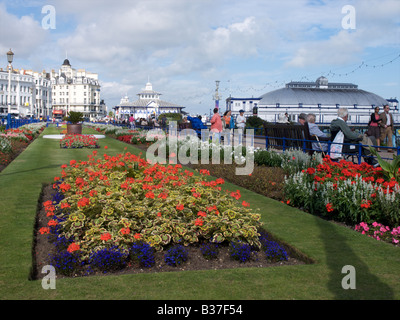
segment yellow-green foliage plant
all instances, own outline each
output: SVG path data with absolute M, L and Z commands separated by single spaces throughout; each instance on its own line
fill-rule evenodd
M 253 212 L 248 203 L 242 199 L 239 191 L 231 192 L 222 189 L 224 179 L 210 181 L 204 177 L 209 173 L 203 170 L 198 174 L 182 169 L 181 165 L 168 165 L 150 164 L 139 157 L 128 153 L 112 156 L 105 154 L 103 158 L 98 158 L 95 150 L 89 157 L 88 161 L 73 161 L 62 166 L 61 177 L 55 177 L 56 181 L 53 186 L 62 199 L 49 211 L 54 212 L 54 223 L 57 227 L 57 236 L 68 238 L 71 244 L 69 251 L 79 251 L 82 257 L 88 257 L 91 252 L 110 247 L 117 246 L 126 250 L 136 241 L 147 242 L 157 250 L 163 250 L 167 245 L 179 243 L 187 246 L 205 240 L 219 243 L 239 240 L 257 248 L 260 247 L 258 230 L 261 226 L 260 215 Z

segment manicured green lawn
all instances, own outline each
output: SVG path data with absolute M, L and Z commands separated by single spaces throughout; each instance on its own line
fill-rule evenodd
M 112 276 L 95 276 L 79 278 L 57 279 L 55 290 L 43 290 L 40 281 L 28 280 L 32 263 L 32 241 L 35 216 L 42 185 L 53 181 L 54 176 L 60 175 L 60 166 L 74 159 L 85 159 L 93 151 L 89 149 L 74 150 L 70 149 L 60 149 L 58 140 L 50 140 L 39 137 L 10 165 L 0 175 L 0 299 L 160 299 L 187 299 L 191 300 L 238 299 L 264 300 L 269 299 L 400 299 L 400 248 L 368 238 L 345 227 L 323 220 L 281 203 L 227 183 L 226 187 L 233 190 L 240 189 L 243 197 L 254 208 L 260 208 L 265 228 L 282 240 L 292 245 L 315 261 L 313 264 L 267 268 L 243 268 L 227 270 L 208 270 Z M 101 148 L 97 152 L 111 154 L 127 151 L 138 154 L 140 151 L 132 146 L 109 138 L 99 140 Z M 344 290 L 341 285 L 343 277 L 342 268 L 346 265 L 354 266 L 356 273 L 356 289 Z M 56 128 L 47 128 L 43 134 L 59 133 Z M 106 144 L 108 149 L 104 150 Z

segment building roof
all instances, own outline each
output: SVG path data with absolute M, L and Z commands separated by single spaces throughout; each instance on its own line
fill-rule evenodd
M 157 99 L 140 99 L 133 102 L 124 102 L 119 104 L 118 106 L 121 107 L 146 107 L 153 102 L 156 102 L 159 107 L 173 107 L 182 108 L 182 106 L 165 101 Z
M 355 105 L 360 106 L 383 105 L 387 103 L 387 100 L 373 93 L 359 89 L 357 85 L 345 83 L 328 83 L 326 78 L 322 79 L 318 78 L 316 82 L 292 82 L 287 84 L 285 88 L 272 91 L 261 96 L 261 98 L 259 105 L 270 105 L 274 106 L 278 103 L 283 106 L 286 105 L 297 105 L 301 103 L 304 105 L 335 105 L 350 106 Z
M 151 82 L 147 82 L 145 87 L 139 94 L 138 92 L 139 99 L 133 102 L 129 102 L 129 98 L 126 96 L 122 99 L 120 103 L 117 107 L 142 107 L 140 108 L 149 107 L 153 107 L 155 103 L 160 108 L 166 107 L 185 108 L 181 106 L 176 104 L 161 100 L 159 98 L 160 93 L 153 90 Z M 146 97 L 146 95 L 153 95 L 153 97 Z

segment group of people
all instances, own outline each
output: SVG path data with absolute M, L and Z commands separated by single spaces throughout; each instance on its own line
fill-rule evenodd
M 138 118 L 136 119 L 132 116 L 130 116 L 127 123 L 125 119 L 121 122 L 123 123 L 121 124 L 129 124 L 130 128 L 134 130 L 137 126 L 148 127 L 153 127 L 151 128 L 158 127 L 165 127 L 165 117 L 163 117 L 157 121 L 157 119 L 155 118 L 150 117 L 146 118 Z
M 393 152 L 392 147 L 393 147 L 392 138 L 394 131 L 394 125 L 393 116 L 390 112 L 390 107 L 386 104 L 382 113 L 379 113 L 380 108 L 376 107 L 374 112 L 371 116 L 366 134 L 362 134 L 352 131 L 347 124 L 348 116 L 348 112 L 347 108 L 339 108 L 338 113 L 338 118 L 332 121 L 330 127 L 331 134 L 339 131 L 343 131 L 345 142 L 352 143 L 363 141 L 370 145 L 378 146 L 379 147 L 381 142 L 387 138 L 388 152 Z M 306 121 L 308 123 L 309 131 L 311 136 L 316 136 L 319 138 L 324 137 L 324 138 L 328 137 L 325 133 L 321 131 L 315 123 L 316 119 L 315 114 L 307 114 L 301 113 L 298 118 L 298 124 L 303 126 Z M 323 144 L 321 149 L 320 145 L 314 144 L 313 149 L 326 152 L 328 147 L 328 144 Z M 335 137 L 331 135 L 331 140 L 333 141 Z M 369 138 L 372 141 L 368 141 Z M 376 150 L 380 151 L 379 148 Z
M 379 107 L 375 107 L 375 112 L 372 114 L 369 122 L 368 127 L 367 135 L 375 137 L 378 147 L 380 146 L 381 142 L 385 141 L 386 137 L 388 140 L 388 147 L 393 147 L 392 139 L 394 131 L 393 115 L 390 112 L 390 107 L 386 104 L 382 113 L 379 113 L 380 109 Z M 388 149 L 387 152 L 393 152 L 393 149 Z M 379 147 L 377 150 L 380 151 Z
M 376 107 L 368 125 L 368 131 L 364 134 L 352 130 L 347 123 L 348 118 L 349 116 L 347 108 L 338 108 L 338 117 L 331 122 L 330 127 L 330 141 L 337 144 L 345 144 L 343 152 L 349 151 L 347 144 L 356 144 L 360 143 L 363 145 L 362 154 L 365 160 L 372 165 L 378 165 L 377 159 L 372 158 L 369 150 L 369 146 L 380 146 L 380 143 L 387 138 L 388 140 L 388 146 L 393 148 L 392 139 L 394 126 L 393 125 L 393 117 L 390 111 L 390 107 L 385 104 L 383 113 L 379 113 L 380 108 Z M 315 114 L 307 114 L 301 113 L 298 118 L 298 125 L 304 125 L 307 121 L 310 135 L 319 138 L 328 138 L 328 135 L 321 131 L 315 123 L 316 119 Z M 325 142 L 315 142 L 311 145 L 313 149 L 318 151 L 327 152 L 328 150 L 329 144 Z M 343 136 L 339 143 L 335 139 L 339 133 Z M 393 152 L 393 150 L 389 147 L 388 152 Z M 355 151 L 355 146 L 352 147 Z M 380 151 L 379 147 L 377 150 Z
M 239 129 L 243 132 L 245 127 L 246 122 L 246 118 L 244 116 L 244 110 L 240 110 L 235 122 L 235 120 L 230 110 L 225 112 L 222 117 L 219 113 L 219 108 L 214 108 L 212 117 L 210 121 L 211 125 L 210 129 L 214 136 L 215 135 L 220 136 L 221 132 L 225 129 L 233 130 L 235 127 Z

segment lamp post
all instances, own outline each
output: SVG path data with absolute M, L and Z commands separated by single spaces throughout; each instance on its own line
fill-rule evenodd
M 11 51 L 7 52 L 7 59 L 9 64 L 8 67 L 9 71 L 8 88 L 8 108 L 7 125 L 8 129 L 10 127 L 11 119 L 11 79 L 11 75 L 12 65 L 14 53 L 10 50 Z

